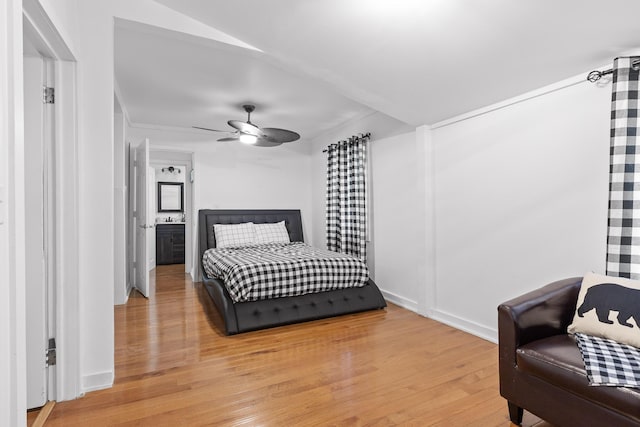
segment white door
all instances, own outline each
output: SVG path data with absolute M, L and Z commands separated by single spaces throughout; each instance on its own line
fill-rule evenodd
M 25 188 L 25 221 L 26 225 L 25 240 L 27 267 L 25 274 L 26 282 L 26 341 L 27 405 L 29 409 L 43 406 L 47 400 L 47 380 L 46 353 L 48 341 L 47 326 L 47 303 L 46 248 L 47 238 L 45 224 L 46 207 L 45 203 L 46 185 L 45 179 L 47 158 L 45 154 L 45 105 L 43 101 L 43 88 L 45 80 L 45 65 L 43 57 L 24 57 L 24 98 Z
M 135 286 L 145 297 L 149 297 L 149 260 L 147 243 L 149 233 L 153 232 L 154 224 L 148 220 L 149 215 L 147 211 L 148 203 L 147 185 L 148 177 L 149 155 L 149 140 L 146 138 L 135 150 L 135 213 L 134 222 L 136 239 L 135 240 Z
M 148 167 L 147 196 L 147 212 L 148 224 L 152 224 L 155 227 L 156 208 L 157 204 L 156 197 L 156 176 L 154 167 L 150 166 Z M 155 228 L 152 229 L 147 229 L 147 249 L 149 261 L 147 268 L 152 271 L 156 266 L 156 243 Z

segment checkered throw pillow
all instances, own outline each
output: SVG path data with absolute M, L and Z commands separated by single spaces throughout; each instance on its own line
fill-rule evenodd
M 233 224 L 213 224 L 217 248 L 236 247 L 241 247 L 255 245 L 256 237 L 254 222 L 247 222 L 249 223 Z
M 258 244 L 283 243 L 290 243 L 290 238 L 284 221 L 276 223 L 271 223 L 255 224 L 256 242 Z
M 614 386 L 640 388 L 640 349 L 611 340 L 579 333 L 575 335 L 585 366 L 590 385 L 595 386 Z

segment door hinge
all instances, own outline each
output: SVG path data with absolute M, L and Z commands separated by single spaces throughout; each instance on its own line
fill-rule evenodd
M 56 365 L 57 358 L 56 353 L 56 345 L 55 338 L 50 338 L 49 341 L 48 348 L 46 352 L 46 366 L 51 366 Z
M 43 90 L 43 103 L 46 104 L 54 104 L 55 96 L 55 91 L 53 87 L 44 87 Z

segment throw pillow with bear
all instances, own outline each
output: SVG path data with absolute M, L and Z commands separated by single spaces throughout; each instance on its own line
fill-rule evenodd
M 572 323 L 568 328 L 568 333 L 581 333 L 610 339 L 636 347 L 640 347 L 640 282 L 623 278 L 605 276 L 587 272 L 583 279 L 577 302 L 576 309 Z

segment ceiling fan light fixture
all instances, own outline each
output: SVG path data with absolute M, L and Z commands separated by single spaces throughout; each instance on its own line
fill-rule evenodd
M 240 142 L 244 143 L 245 144 L 252 145 L 256 143 L 257 141 L 257 137 L 256 135 L 248 134 L 241 134 L 239 138 Z
M 227 124 L 236 131 L 228 131 L 232 136 L 217 139 L 217 141 L 238 141 L 248 145 L 260 147 L 275 147 L 285 143 L 296 141 L 300 139 L 300 135 L 293 131 L 277 128 L 261 128 L 251 122 L 251 113 L 256 109 L 254 105 L 247 104 L 242 106 L 247 114 L 247 118 L 246 122 L 238 120 L 228 120 Z M 227 132 L 219 130 L 194 126 L 194 128 L 216 132 Z

